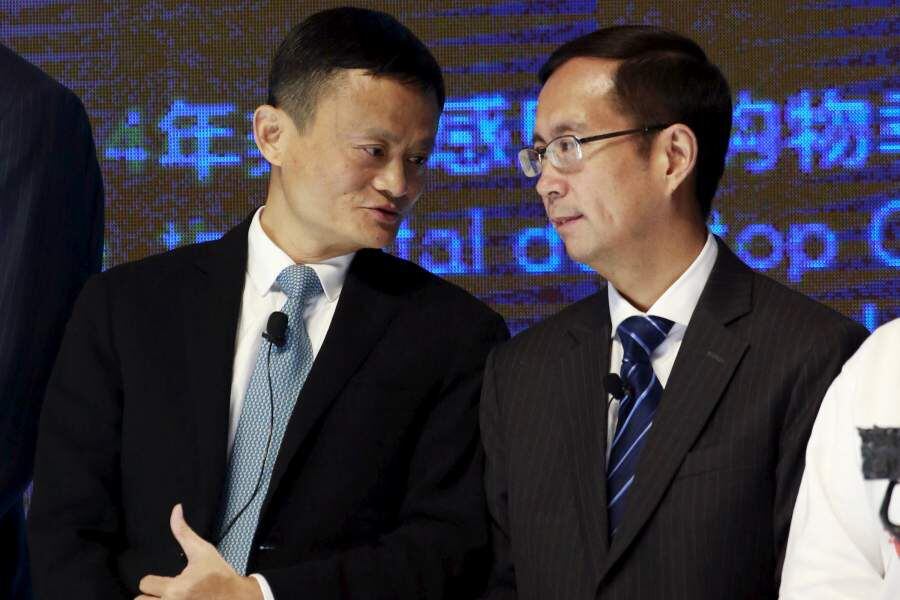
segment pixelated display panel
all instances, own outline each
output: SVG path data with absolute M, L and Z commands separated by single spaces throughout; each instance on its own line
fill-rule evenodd
M 900 314 L 900 79 L 897 69 L 899 19 L 896 3 L 880 1 L 806 2 L 588 2 L 584 1 L 418 2 L 403 0 L 365 4 L 395 14 L 428 44 L 445 70 L 449 95 L 431 165 L 429 189 L 390 250 L 457 282 L 499 309 L 516 332 L 597 289 L 596 275 L 568 259 L 528 180 L 515 169 L 515 151 L 530 140 L 537 94 L 536 71 L 558 44 L 604 24 L 647 23 L 672 27 L 698 40 L 729 78 L 735 97 L 734 126 L 727 168 L 710 221 L 710 230 L 724 238 L 746 263 L 872 327 Z M 251 140 L 249 116 L 264 99 L 268 63 L 279 40 L 304 16 L 342 2 L 84 2 L 43 0 L 0 3 L 0 39 L 80 94 L 92 120 L 107 191 L 106 267 L 188 243 L 215 239 L 263 201 L 268 169 Z

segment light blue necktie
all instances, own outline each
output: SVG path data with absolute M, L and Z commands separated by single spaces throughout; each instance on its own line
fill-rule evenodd
M 264 340 L 260 345 L 255 365 L 245 397 L 236 433 L 227 475 L 225 504 L 221 511 L 218 532 L 220 536 L 241 510 L 246 507 L 216 547 L 224 558 L 241 575 L 245 572 L 263 501 L 266 496 L 275 461 L 289 420 L 301 390 L 313 363 L 313 353 L 303 319 L 304 306 L 312 299 L 322 293 L 322 287 L 314 269 L 304 265 L 294 265 L 284 269 L 276 279 L 288 298 L 282 310 L 288 317 L 286 343 L 280 348 Z M 271 362 L 271 386 L 274 414 L 270 415 L 270 393 L 267 360 Z M 263 461 L 271 424 L 272 428 L 270 445 L 264 466 Z
M 657 316 L 633 316 L 624 320 L 616 329 L 623 347 L 623 360 L 620 374 L 623 381 L 627 383 L 628 392 L 620 404 L 616 432 L 613 438 L 607 469 L 607 493 L 610 538 L 615 534 L 623 518 L 627 493 L 635 479 L 635 472 L 641 448 L 650 430 L 663 389 L 653 370 L 650 360 L 652 353 L 667 336 L 673 325 L 673 321 Z

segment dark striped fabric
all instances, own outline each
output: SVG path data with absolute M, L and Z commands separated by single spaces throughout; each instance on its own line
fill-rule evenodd
M 650 359 L 653 352 L 664 340 L 673 326 L 673 322 L 665 318 L 653 316 L 633 316 L 624 320 L 617 328 L 617 334 L 623 346 L 623 357 L 620 375 L 626 386 L 627 392 L 619 407 L 617 426 L 612 442 L 607 468 L 607 489 L 610 535 L 614 536 L 621 522 L 626 504 L 626 495 L 635 478 L 635 471 L 643 441 L 651 429 L 654 417 L 662 392 L 662 387 L 653 370 Z
M 103 189 L 90 126 L 81 102 L 74 94 L 0 44 L 0 391 L 0 510 L 0 590 L 0 598 L 28 597 L 11 590 L 16 569 L 24 564 L 15 557 L 24 555 L 24 541 L 22 496 L 31 478 L 38 415 L 47 381 L 74 300 L 89 275 L 100 270 L 103 226 Z
M 703 600 L 775 598 L 792 510 L 802 473 L 805 445 L 822 398 L 831 381 L 868 332 L 856 323 L 746 267 L 720 241 L 718 260 L 693 314 L 635 468 L 636 475 L 616 537 L 609 539 L 605 458 L 607 418 L 602 379 L 609 366 L 611 330 L 606 287 L 496 349 L 487 362 L 481 406 L 481 426 L 486 455 L 486 490 L 492 525 L 495 563 L 488 598 L 518 598 L 530 600 Z

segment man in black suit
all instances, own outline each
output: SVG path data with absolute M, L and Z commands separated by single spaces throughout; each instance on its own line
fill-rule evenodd
M 89 282 L 76 305 L 49 388 L 39 436 L 33 511 L 29 526 L 37 598 L 227 598 L 465 598 L 473 560 L 487 541 L 477 410 L 484 361 L 494 343 L 509 336 L 501 318 L 469 294 L 411 264 L 382 252 L 419 196 L 445 96 L 441 72 L 432 55 L 410 31 L 385 13 L 346 8 L 316 13 L 295 28 L 280 45 L 270 72 L 268 103 L 256 109 L 253 125 L 257 145 L 272 167 L 266 204 L 218 241 L 188 247 L 109 270 Z
M 488 598 L 558 599 L 774 599 L 793 505 L 803 469 L 803 451 L 821 399 L 844 361 L 864 339 L 865 330 L 842 316 L 749 269 L 704 226 L 723 169 L 731 123 L 731 98 L 725 78 L 693 41 L 659 28 L 622 26 L 599 30 L 561 46 L 542 68 L 533 148 L 522 149 L 519 160 L 527 175 L 538 176 L 537 191 L 571 258 L 589 265 L 609 282 L 597 292 L 496 349 L 487 362 L 480 423 L 487 454 L 486 484 L 496 559 Z
M 0 243 L 0 448 L 0 566 L 0 598 L 30 599 L 24 518 L 23 495 L 31 479 L 38 419 L 45 388 L 74 300 L 88 276 L 100 270 L 103 226 L 103 190 L 90 124 L 80 100 L 70 91 L 0 43 Z

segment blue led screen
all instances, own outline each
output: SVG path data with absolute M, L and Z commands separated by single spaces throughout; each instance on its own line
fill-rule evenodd
M 727 75 L 734 93 L 734 126 L 726 171 L 708 224 L 750 265 L 872 327 L 900 315 L 900 15 L 896 1 L 803 2 L 590 2 L 582 1 L 420 2 L 402 1 L 364 3 L 395 15 L 422 37 L 444 68 L 449 94 L 430 168 L 429 188 L 390 250 L 459 283 L 501 311 L 516 332 L 597 289 L 596 275 L 568 259 L 562 243 L 548 224 L 532 183 L 515 169 L 515 151 L 530 140 L 537 94 L 536 71 L 558 44 L 606 24 L 647 23 L 671 27 L 696 39 Z M 0 3 L 0 40 L 71 88 L 82 98 L 92 121 L 107 192 L 107 219 L 104 263 L 107 267 L 189 243 L 217 238 L 263 201 L 268 170 L 250 135 L 250 114 L 265 98 L 268 63 L 279 41 L 293 25 L 312 12 L 345 3 L 252 1 L 192 2 L 11 1 Z

